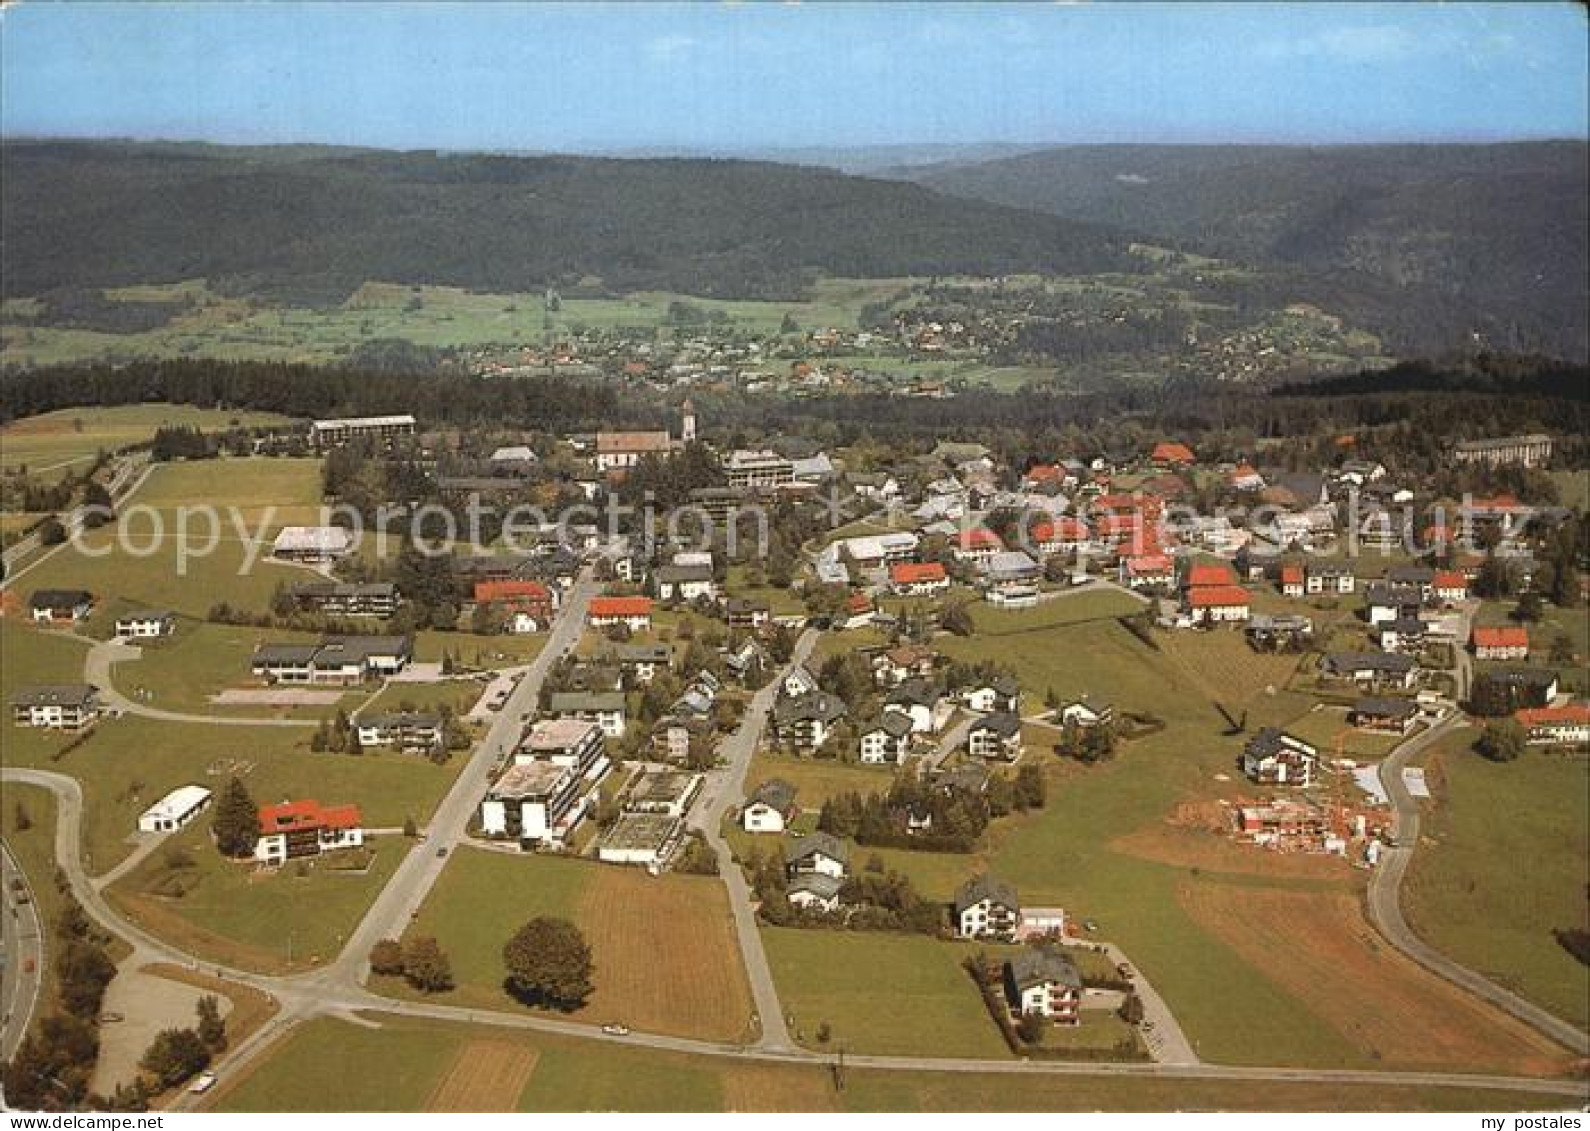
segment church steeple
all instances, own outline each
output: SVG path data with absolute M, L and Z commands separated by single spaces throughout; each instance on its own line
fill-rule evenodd
M 681 406 L 682 419 L 681 424 L 681 443 L 691 443 L 697 439 L 697 422 L 692 400 L 686 399 Z

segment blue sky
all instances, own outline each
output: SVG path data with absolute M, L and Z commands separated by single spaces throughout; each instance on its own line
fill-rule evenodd
M 6 134 L 199 138 L 228 142 L 314 141 L 375 146 L 586 149 L 662 146 L 709 148 L 991 141 L 1356 141 L 1586 136 L 1587 36 L 1585 10 L 1573 4 L 768 4 L 95 4 L 22 1 L 0 12 L 0 127 Z

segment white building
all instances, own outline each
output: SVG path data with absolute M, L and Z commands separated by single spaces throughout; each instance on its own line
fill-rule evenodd
M 304 562 L 328 562 L 345 556 L 352 551 L 352 539 L 348 530 L 337 526 L 285 526 L 273 541 L 272 556 L 279 558 Z
M 144 610 L 119 616 L 115 625 L 116 636 L 124 638 L 157 638 L 171 634 L 175 627 L 175 617 L 172 612 L 161 610 Z
M 170 832 L 184 827 L 211 805 L 212 794 L 209 789 L 196 785 L 185 785 L 173 790 L 142 813 L 138 820 L 138 831 L 143 832 Z

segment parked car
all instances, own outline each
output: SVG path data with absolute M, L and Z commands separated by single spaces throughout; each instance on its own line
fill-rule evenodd
M 200 1074 L 189 1087 L 189 1092 L 193 1094 L 202 1094 L 213 1088 L 217 1081 L 216 1073 L 205 1071 Z
M 617 1023 L 609 1023 L 602 1026 L 602 1032 L 608 1035 L 617 1036 L 626 1036 L 630 1034 L 630 1030 L 627 1026 Z

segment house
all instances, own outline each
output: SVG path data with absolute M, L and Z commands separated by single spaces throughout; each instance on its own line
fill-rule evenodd
M 1037 587 L 1029 584 L 1008 584 L 990 588 L 985 595 L 985 600 L 992 606 L 1004 609 L 1020 609 L 1036 607 L 1039 603 L 1041 594 Z
M 1168 554 L 1142 554 L 1123 557 L 1120 564 L 1120 582 L 1133 589 L 1154 588 L 1168 588 L 1175 584 L 1175 562 Z
M 771 622 L 770 604 L 765 600 L 753 598 L 731 597 L 727 603 L 726 615 L 728 627 L 732 630 L 759 630 Z
M 1413 656 L 1373 652 L 1345 652 L 1327 654 L 1321 664 L 1321 672 L 1326 676 L 1352 680 L 1358 684 L 1412 688 L 1419 667 Z
M 1454 605 L 1467 601 L 1469 594 L 1469 580 L 1461 570 L 1440 570 L 1435 573 L 1432 585 L 1433 592 L 1436 599 L 1447 605 Z
M 622 625 L 633 632 L 646 631 L 651 627 L 653 603 L 649 596 L 603 596 L 590 599 L 587 622 L 593 628 L 604 628 Z
M 347 556 L 353 549 L 353 540 L 349 530 L 338 526 L 286 526 L 277 535 L 272 546 L 272 557 L 306 563 L 327 563 Z
M 816 678 L 804 664 L 796 664 L 784 676 L 781 685 L 782 695 L 795 698 L 813 693 L 819 689 L 819 684 Z
M 441 748 L 445 738 L 442 718 L 438 713 L 417 711 L 398 711 L 359 716 L 356 723 L 360 747 L 390 746 L 405 752 L 429 752 Z
M 1084 696 L 1064 702 L 1056 712 L 1055 717 L 1061 726 L 1074 725 L 1084 730 L 1113 725 L 1115 718 L 1115 710 L 1112 704 L 1104 700 L 1085 695 Z
M 500 605 L 509 616 L 505 628 L 517 634 L 539 631 L 549 628 L 553 620 L 558 602 L 552 590 L 541 581 L 526 579 L 492 579 L 477 581 L 473 587 L 473 597 L 476 604 Z
M 1379 624 L 1370 631 L 1379 647 L 1385 652 L 1416 652 L 1426 644 L 1429 633 L 1429 625 L 1419 617 L 1400 617 L 1395 620 Z
M 903 761 L 910 748 L 913 729 L 911 719 L 899 711 L 886 711 L 862 727 L 859 734 L 859 761 L 865 764 L 897 764 Z
M 623 802 L 624 809 L 629 812 L 661 815 L 678 818 L 685 816 L 704 783 L 704 775 L 689 772 L 648 770 L 640 774 L 629 790 Z
M 1244 463 L 1236 466 L 1226 476 L 1227 485 L 1233 490 L 1240 492 L 1251 492 L 1263 490 L 1266 485 L 1265 479 L 1256 469 L 1249 464 Z
M 1518 465 L 1526 467 L 1542 466 L 1549 462 L 1553 445 L 1552 438 L 1544 434 L 1524 435 L 1458 442 L 1454 447 L 1453 458 L 1458 464 L 1482 464 L 1493 468 L 1506 465 Z
M 766 671 L 772 663 L 771 657 L 765 648 L 754 638 L 746 638 L 737 647 L 723 650 L 723 663 L 729 675 L 743 682 L 757 670 Z
M 890 584 L 894 593 L 904 596 L 931 596 L 945 591 L 951 586 L 944 566 L 938 562 L 902 562 L 891 565 L 889 569 Z
M 753 791 L 741 812 L 741 825 L 745 831 L 755 833 L 783 833 L 796 812 L 795 800 L 796 788 L 784 780 L 775 778 L 764 782 Z
M 1017 936 L 1021 922 L 1021 909 L 1017 892 L 1013 885 L 998 880 L 986 874 L 981 874 L 960 886 L 953 899 L 954 924 L 957 934 L 963 938 L 1010 942 Z
M 64 589 L 43 589 L 32 592 L 29 601 L 30 616 L 34 622 L 55 625 L 70 625 L 84 620 L 92 610 L 94 603 L 94 596 L 87 591 Z
M 1371 626 L 1400 619 L 1417 617 L 1423 606 L 1424 594 L 1420 586 L 1414 585 L 1377 582 L 1366 587 L 1365 605 L 1368 622 Z
M 1250 644 L 1258 648 L 1266 648 L 1296 645 L 1311 639 L 1313 635 L 1313 625 L 1311 617 L 1293 614 L 1253 614 L 1245 628 L 1245 634 Z
M 138 819 L 138 831 L 155 833 L 175 831 L 187 825 L 211 804 L 212 794 L 209 789 L 196 785 L 184 785 L 173 790 L 143 812 Z
M 999 675 L 990 680 L 975 683 L 961 690 L 960 697 L 963 704 L 970 710 L 984 713 L 996 711 L 1013 712 L 1019 707 L 1020 685 L 1016 679 L 1007 675 Z
M 984 527 L 976 527 L 959 532 L 956 538 L 953 552 L 958 559 L 975 563 L 984 563 L 1005 550 L 1004 542 L 995 532 Z
M 497 447 L 487 458 L 494 472 L 522 477 L 532 472 L 539 459 L 530 447 L 523 445 Z
M 1265 727 L 1245 745 L 1242 757 L 1242 770 L 1249 779 L 1259 784 L 1272 785 L 1308 786 L 1313 779 L 1318 762 L 1318 751 L 1314 746 L 1275 727 Z
M 254 859 L 268 865 L 280 865 L 287 860 L 319 855 L 328 852 L 361 847 L 364 842 L 361 811 L 356 804 L 324 807 L 316 800 L 301 800 L 260 807 L 259 812 L 260 835 L 254 850 Z
M 1156 444 L 1150 456 L 1150 462 L 1155 466 L 1161 468 L 1170 468 L 1192 466 L 1197 460 L 1191 449 L 1182 443 L 1171 441 L 1163 441 Z
M 866 592 L 850 593 L 846 600 L 844 615 L 835 622 L 835 627 L 842 630 L 849 630 L 869 626 L 877 620 L 878 612 L 872 597 Z
M 817 831 L 784 843 L 785 874 L 792 879 L 802 875 L 814 873 L 826 875 L 843 880 L 848 873 L 851 852 L 849 843 L 824 832 Z
M 297 610 L 332 617 L 358 617 L 387 618 L 395 613 L 400 603 L 398 591 L 392 582 L 353 583 L 335 582 L 315 582 L 294 586 L 289 591 L 289 596 Z
M 1071 959 L 1052 946 L 1036 946 L 1024 949 L 1004 963 L 1004 979 L 1007 1001 L 1014 1015 L 1043 1017 L 1058 1025 L 1079 1025 L 1083 985 L 1080 975 Z
M 623 737 L 626 727 L 626 697 L 622 691 L 600 692 L 567 691 L 552 694 L 549 705 L 550 713 L 556 718 L 572 718 L 596 723 L 604 735 L 615 738 Z
M 650 684 L 659 672 L 667 672 L 672 666 L 672 650 L 669 644 L 643 644 L 618 644 L 609 650 L 608 654 L 611 659 L 628 677 L 633 686 L 644 686 Z
M 595 466 L 598 472 L 624 471 L 634 467 L 646 456 L 668 456 L 682 446 L 665 431 L 633 431 L 629 432 L 598 432 L 595 441 Z
M 1090 540 L 1091 533 L 1087 523 L 1077 517 L 1061 516 L 1051 521 L 1039 521 L 1032 526 L 1029 534 L 1030 542 L 1041 554 L 1048 555 L 1073 552 Z
M 1476 658 L 1482 660 L 1524 660 L 1528 658 L 1530 645 L 1527 626 L 1485 626 L 1477 625 L 1472 628 L 1471 644 Z
M 164 610 L 140 610 L 119 616 L 115 623 L 115 632 L 118 637 L 126 639 L 158 638 L 172 634 L 175 630 L 176 618 L 172 612 Z
M 1303 598 L 1306 592 L 1305 571 L 1301 564 L 1289 563 L 1282 566 L 1280 575 L 1281 591 L 1284 596 L 1295 598 Z
M 1188 590 L 1210 587 L 1227 587 L 1237 585 L 1238 581 L 1234 568 L 1225 561 L 1188 561 L 1182 581 L 1182 587 Z
M 938 655 L 933 650 L 921 645 L 901 645 L 875 655 L 872 663 L 875 683 L 888 687 L 896 686 L 912 677 L 931 678 L 937 665 Z
M 1387 734 L 1406 735 L 1417 720 L 1419 712 L 1417 704 L 1410 700 L 1379 697 L 1366 697 L 1356 700 L 1349 713 L 1349 722 L 1358 729 Z
M 602 836 L 597 845 L 597 859 L 607 863 L 637 865 L 656 870 L 665 866 L 673 857 L 685 835 L 685 824 L 680 818 L 659 813 L 641 812 L 623 812 Z
M 86 684 L 48 685 L 19 688 L 12 697 L 13 720 L 16 725 L 77 730 L 92 724 L 103 709 L 96 688 Z
M 840 896 L 844 886 L 844 879 L 821 872 L 804 872 L 789 880 L 786 889 L 786 897 L 791 905 L 804 911 L 814 911 L 828 913 L 838 910 L 841 902 Z
M 931 734 L 940 730 L 948 718 L 952 706 L 944 697 L 938 685 L 928 679 L 912 678 L 904 681 L 889 692 L 884 701 L 884 712 L 898 712 L 909 718 L 914 733 Z
M 689 602 L 704 599 L 711 600 L 716 598 L 718 591 L 711 564 L 692 564 L 668 564 L 656 570 L 653 578 L 657 597 L 664 602 L 680 601 Z
M 1039 579 L 1043 573 L 1042 567 L 1026 552 L 1019 550 L 1005 550 L 991 555 L 983 562 L 981 567 L 988 584 L 997 588 L 1008 588 L 1026 585 Z
M 251 670 L 254 676 L 274 684 L 330 684 L 347 686 L 402 671 L 412 658 L 412 640 L 401 636 L 359 636 L 355 637 L 328 637 L 318 644 L 261 644 L 251 656 Z
M 799 750 L 815 750 L 827 741 L 835 724 L 846 715 L 846 707 L 842 700 L 826 692 L 815 691 L 794 698 L 782 697 L 775 705 L 773 713 L 773 726 L 780 742 Z
M 1016 761 L 1022 753 L 1021 720 L 1017 715 L 1007 712 L 995 712 L 974 722 L 968 731 L 967 748 L 971 756 L 988 760 Z
M 409 413 L 378 416 L 316 420 L 311 423 L 309 438 L 311 444 L 317 451 L 342 446 L 354 440 L 368 440 L 379 446 L 390 446 L 394 443 L 415 435 L 417 424 L 415 417 Z
M 1352 570 L 1345 567 L 1310 563 L 1305 570 L 1305 590 L 1308 595 L 1346 595 L 1355 592 L 1356 578 Z
M 1583 745 L 1590 742 L 1590 703 L 1578 702 L 1556 707 L 1523 708 L 1515 712 L 1514 718 L 1525 731 L 1527 743 L 1531 745 Z
M 1195 586 L 1187 591 L 1187 608 L 1195 623 L 1212 624 L 1246 621 L 1250 614 L 1250 599 L 1247 591 L 1236 585 Z

